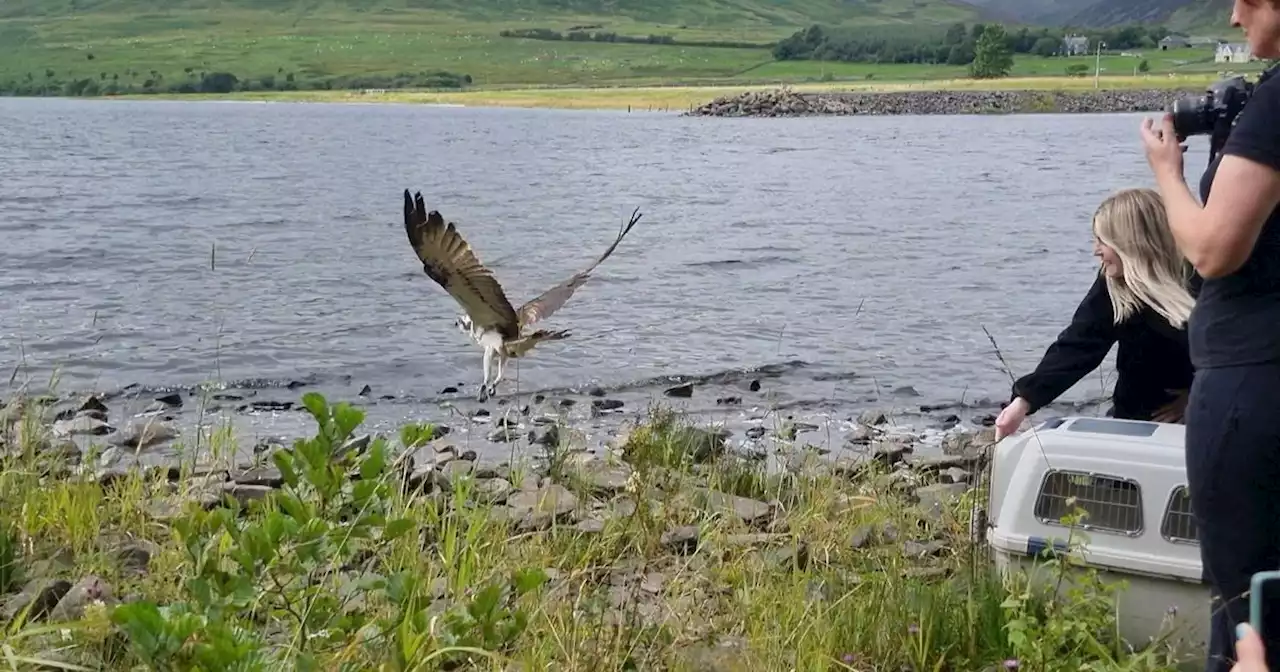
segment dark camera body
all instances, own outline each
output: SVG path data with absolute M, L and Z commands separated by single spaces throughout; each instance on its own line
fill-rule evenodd
M 1192 136 L 1224 133 L 1228 130 L 1253 93 L 1255 85 L 1240 75 L 1213 82 L 1202 95 L 1186 95 L 1176 98 L 1167 109 L 1172 116 L 1174 129 L 1180 141 Z

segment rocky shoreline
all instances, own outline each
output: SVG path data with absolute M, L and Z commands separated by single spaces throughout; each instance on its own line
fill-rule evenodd
M 858 92 L 801 93 L 784 87 L 773 90 L 748 92 L 737 95 L 720 97 L 688 112 L 684 116 L 742 117 L 848 116 L 1048 113 L 1106 113 L 1163 111 L 1178 95 L 1203 92 L 1191 89 L 1048 91 L 1010 90 L 911 91 L 874 93 Z
M 40 456 L 60 463 L 69 475 L 88 476 L 105 484 L 138 470 L 177 478 L 179 473 L 226 473 L 228 480 L 243 485 L 261 485 L 263 467 L 270 471 L 270 455 L 310 433 L 310 419 L 302 403 L 273 398 L 254 399 L 250 391 L 212 393 L 207 400 L 195 400 L 177 393 L 127 400 L 112 407 L 99 395 L 19 397 L 0 407 L 0 457 L 15 448 L 25 425 L 35 424 Z M 898 460 L 919 452 L 918 459 L 946 461 L 947 456 L 965 454 L 970 444 L 992 442 L 994 415 L 980 413 L 967 421 L 942 409 L 931 421 L 914 426 L 898 424 L 891 410 L 870 410 L 837 422 L 816 415 L 769 417 L 769 413 L 757 409 L 744 411 L 735 423 L 704 424 L 702 441 L 712 442 L 711 453 L 726 453 L 758 464 L 768 474 L 799 470 L 799 456 L 817 459 L 833 470 L 847 469 L 868 460 Z M 614 452 L 641 418 L 626 414 L 627 403 L 592 389 L 581 403 L 572 397 L 554 398 L 534 394 L 523 407 L 501 402 L 496 410 L 479 407 L 456 412 L 449 423 L 424 419 L 436 437 L 429 445 L 417 448 L 410 462 L 427 465 L 427 471 L 454 461 L 487 464 L 486 474 L 521 461 L 544 465 L 549 452 L 602 457 Z M 234 431 L 236 422 L 283 418 L 294 431 L 267 436 Z M 687 384 L 666 388 L 664 396 L 674 400 L 692 396 L 694 386 Z M 393 436 L 395 432 L 374 430 L 353 440 L 353 446 L 367 446 L 376 436 Z M 742 397 L 720 397 L 716 404 L 741 407 Z M 759 382 L 747 382 L 744 392 L 759 388 Z M 695 415 L 685 421 L 699 424 Z
M 925 430 L 898 426 L 886 412 L 866 411 L 825 442 L 811 441 L 822 428 L 795 418 L 743 430 L 746 440 L 662 408 L 616 422 L 597 438 L 530 408 L 472 416 L 454 426 L 412 422 L 393 432 L 368 431 L 361 411 L 310 392 L 296 402 L 236 399 L 224 392 L 222 401 L 242 413 L 297 413 L 312 422 L 295 440 L 256 443 L 247 454 L 189 436 L 170 416 L 189 402 L 180 395 L 162 395 L 135 415 L 94 395 L 11 399 L 0 414 L 0 507 L 24 514 L 0 524 L 0 627 L 34 630 L 18 639 L 19 653 L 40 660 L 110 669 L 186 669 L 198 652 L 258 656 L 259 669 L 296 665 L 303 656 L 317 669 L 397 667 L 388 660 L 412 643 L 453 669 L 498 655 L 504 670 L 652 669 L 733 672 L 744 669 L 825 669 L 834 661 L 862 669 L 918 669 L 919 634 L 949 669 L 1019 669 L 1008 661 L 1029 660 L 1028 669 L 1061 652 L 1057 643 L 1010 645 L 1003 620 L 1025 618 L 987 573 L 978 571 L 984 478 L 994 441 L 992 428 L 964 426 L 954 415 Z M 468 449 L 458 435 L 472 422 L 486 434 L 517 434 L 529 449 L 504 456 Z M 1113 631 L 1112 607 L 1086 589 L 1085 603 L 1056 612 L 1096 633 Z M 626 404 L 599 394 L 584 417 L 607 418 Z M 179 612 L 209 620 L 208 637 L 191 638 Z M 814 633 L 803 640 L 775 637 L 778 631 Z M 692 392 L 677 384 L 665 396 L 678 399 Z M 584 645 L 605 658 L 581 657 Z M 144 458 L 172 447 L 163 460 Z

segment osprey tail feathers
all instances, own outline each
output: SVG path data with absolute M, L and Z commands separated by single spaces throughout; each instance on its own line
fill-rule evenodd
M 541 329 L 515 340 L 506 343 L 506 356 L 514 358 L 518 358 L 528 353 L 534 346 L 544 341 L 562 340 L 570 336 L 570 332 L 565 330 L 551 330 Z

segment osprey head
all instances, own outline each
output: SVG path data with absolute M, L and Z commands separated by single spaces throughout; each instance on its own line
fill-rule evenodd
M 472 322 L 470 317 L 465 314 L 460 314 L 455 320 L 456 327 L 461 331 L 469 335 L 472 333 Z

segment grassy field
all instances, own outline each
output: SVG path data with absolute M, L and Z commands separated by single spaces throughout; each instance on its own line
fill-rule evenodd
M 305 394 L 317 434 L 263 457 L 263 465 L 223 464 L 234 448 L 217 431 L 183 450 L 181 469 L 75 474 L 44 419 L 64 406 L 74 411 L 84 400 L 12 402 L 0 420 L 9 448 L 0 457 L 0 544 L 0 663 L 16 670 L 46 664 L 62 669 L 335 670 L 672 670 L 735 672 L 742 670 L 870 671 L 1019 669 L 1052 672 L 1083 670 L 1170 671 L 1161 642 L 1135 655 L 1115 640 L 1114 589 L 1091 575 L 1069 573 L 1075 554 L 1046 561 L 1047 577 L 1072 591 L 1055 596 L 1015 575 L 1000 577 L 968 533 L 969 510 L 982 490 L 930 485 L 938 472 L 875 458 L 839 471 L 811 461 L 813 453 L 797 445 L 791 472 L 769 475 L 753 462 L 717 451 L 705 432 L 658 408 L 598 457 L 575 450 L 570 427 L 536 464 L 486 465 L 461 457 L 428 425 L 408 425 L 397 436 L 359 439 L 360 410 Z M 1063 537 L 1082 544 L 1077 517 L 1066 520 Z
M 170 82 L 187 76 L 187 71 L 230 71 L 243 78 L 292 75 L 300 79 L 350 73 L 387 74 L 439 69 L 470 74 L 479 84 L 595 84 L 637 79 L 729 78 L 772 59 L 766 49 L 693 48 L 647 45 L 558 42 L 500 38 L 503 29 L 547 28 L 564 31 L 575 26 L 593 26 L 627 36 L 670 35 L 679 40 L 729 40 L 766 43 L 776 41 L 813 22 L 903 25 L 916 21 L 936 24 L 972 18 L 973 13 L 942 0 L 882 0 L 856 12 L 833 0 L 799 0 L 789 3 L 720 0 L 684 3 L 622 3 L 605 15 L 567 11 L 588 3 L 563 2 L 559 11 L 492 11 L 493 2 L 477 2 L 475 8 L 423 10 L 374 6 L 362 12 L 359 6 L 324 4 L 311 11 L 260 11 L 226 7 L 213 12 L 194 9 L 144 10 L 145 3 L 90 4 L 90 9 L 120 8 L 120 12 L 0 19 L 0 77 L 40 77 L 49 69 L 60 77 L 118 75 L 140 83 L 154 71 Z
M 938 1 L 911 3 L 901 0 L 868 3 L 862 12 L 844 11 L 828 0 L 806 0 L 788 4 L 725 0 L 715 3 L 658 4 L 646 10 L 642 4 L 627 3 L 613 16 L 554 14 L 535 19 L 519 9 L 501 15 L 483 3 L 465 12 L 460 9 L 418 10 L 372 5 L 366 11 L 322 2 L 303 12 L 241 10 L 233 3 L 216 11 L 180 8 L 146 12 L 136 7 L 137 2 L 79 2 L 93 13 L 0 19 L 0 81 L 90 79 L 140 87 L 150 79 L 161 89 L 176 82 L 195 81 L 201 73 L 223 71 L 259 85 L 289 80 L 304 90 L 312 80 L 341 75 L 384 75 L 441 71 L 471 75 L 476 88 L 688 85 L 693 86 L 865 80 L 946 80 L 964 77 L 964 67 L 791 61 L 775 63 L 768 49 L 534 40 L 499 37 L 503 29 L 547 28 L 563 31 L 576 26 L 591 26 L 629 36 L 670 35 L 677 40 L 725 40 L 766 43 L 785 37 L 808 21 L 840 19 L 866 25 L 924 22 L 933 25 L 972 17 L 953 5 Z M 1101 64 L 1104 75 L 1136 74 L 1139 62 L 1147 59 L 1151 74 L 1216 72 L 1208 49 L 1172 52 L 1153 51 L 1137 56 L 1104 56 Z M 1014 77 L 1063 75 L 1069 65 L 1095 66 L 1093 57 L 1057 58 L 1017 58 Z M 588 3 L 563 2 L 568 10 Z

